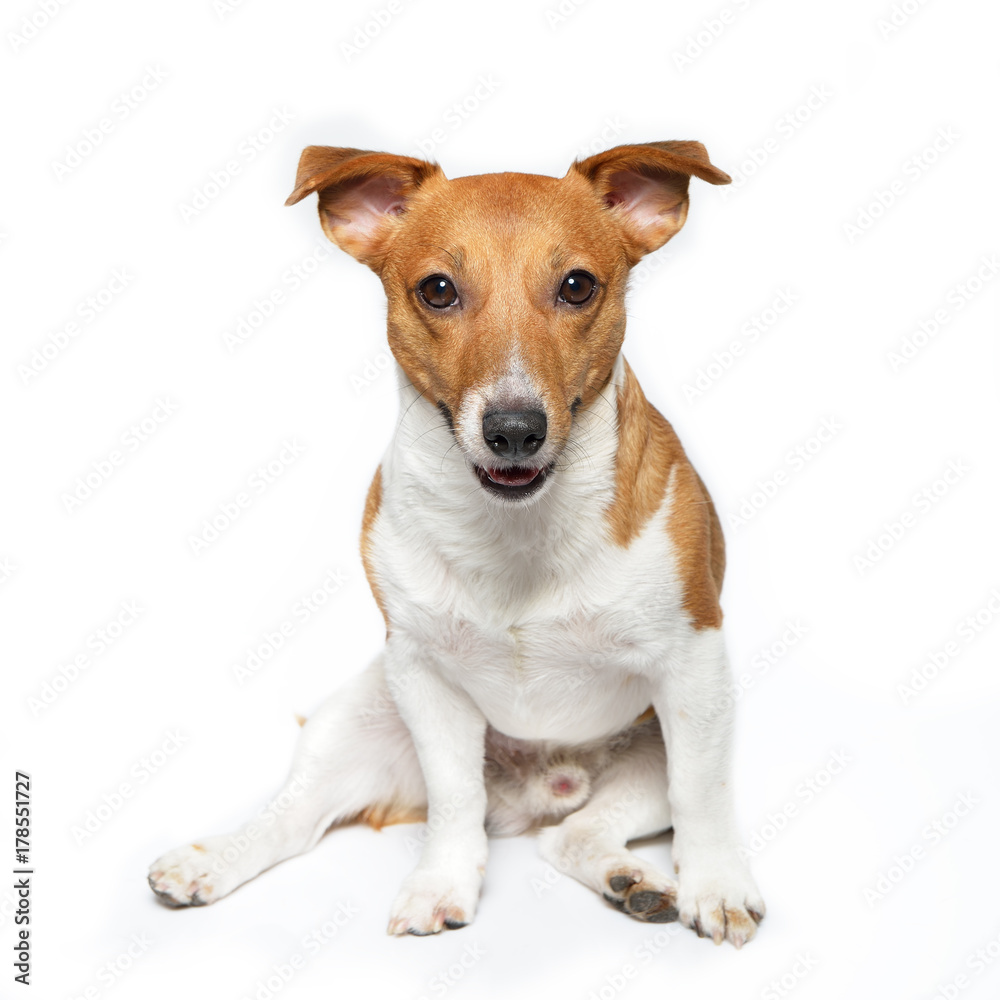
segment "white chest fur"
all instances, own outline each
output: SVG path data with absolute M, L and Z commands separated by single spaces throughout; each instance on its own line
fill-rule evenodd
M 613 496 L 616 433 L 615 383 L 623 368 L 620 359 L 607 391 L 577 420 L 571 441 L 544 494 L 531 504 L 504 507 L 486 495 L 466 464 L 438 410 L 416 395 L 402 400 L 400 425 L 382 464 L 383 501 L 371 537 L 373 560 L 392 630 L 403 630 L 419 643 L 433 667 L 469 694 L 494 728 L 518 738 L 579 742 L 606 736 L 626 726 L 651 703 L 651 674 L 662 664 L 675 640 L 689 633 L 663 508 L 626 549 L 609 540 L 604 511 Z

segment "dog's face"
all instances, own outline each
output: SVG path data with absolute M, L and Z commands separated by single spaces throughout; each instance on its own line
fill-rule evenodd
M 507 173 L 447 179 L 437 166 L 414 158 L 327 147 L 309 147 L 302 153 L 296 187 L 288 204 L 318 191 L 321 223 L 328 237 L 380 275 L 388 298 L 388 340 L 395 357 L 414 386 L 441 411 L 483 489 L 506 502 L 538 496 L 568 441 L 575 413 L 588 406 L 607 381 L 624 337 L 627 272 L 643 255 L 663 245 L 685 223 L 689 177 L 695 175 L 714 183 L 729 183 L 730 177 L 713 167 L 700 143 L 678 142 L 619 147 L 574 164 L 563 178 Z

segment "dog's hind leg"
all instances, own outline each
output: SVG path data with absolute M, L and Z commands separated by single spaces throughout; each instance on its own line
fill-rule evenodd
M 626 748 L 616 752 L 613 762 L 596 780 L 589 802 L 557 825 L 544 828 L 540 834 L 540 851 L 543 857 L 559 871 L 569 875 L 598 892 L 617 909 L 647 922 L 669 922 L 677 919 L 677 882 L 625 848 L 628 841 L 662 832 L 672 825 L 668 803 L 664 744 L 657 719 L 644 724 Z
M 250 821 L 233 833 L 204 838 L 168 852 L 151 865 L 148 878 L 151 888 L 166 903 L 179 906 L 202 905 L 216 901 L 276 863 L 311 849 L 331 825 L 361 818 L 377 828 L 395 822 L 423 820 L 426 806 L 425 786 L 410 734 L 397 712 L 378 657 L 367 670 L 329 698 L 303 726 L 289 776 L 280 792 Z

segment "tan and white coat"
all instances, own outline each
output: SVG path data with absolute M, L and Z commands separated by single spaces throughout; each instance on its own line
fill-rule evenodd
M 426 934 L 473 919 L 487 858 L 487 829 L 510 833 L 541 824 L 543 855 L 634 917 L 655 922 L 678 919 L 707 936 L 741 945 L 754 934 L 765 905 L 738 852 L 730 779 L 732 716 L 719 598 L 724 567 L 723 535 L 711 501 L 669 424 L 649 403 L 620 351 L 625 326 L 624 291 L 630 267 L 677 232 L 686 218 L 689 176 L 726 183 L 698 142 L 618 147 L 574 165 L 563 179 L 504 173 L 448 181 L 434 164 L 378 153 L 314 146 L 304 151 L 292 203 L 316 190 L 326 234 L 381 275 L 389 300 L 388 335 L 399 366 L 402 400 L 395 434 L 369 488 L 362 533 L 363 564 L 388 629 L 385 650 L 363 674 L 323 705 L 305 724 L 290 778 L 312 788 L 231 863 L 224 856 L 235 835 L 207 838 L 169 853 L 151 866 L 150 883 L 163 899 L 183 906 L 214 901 L 274 863 L 312 847 L 331 825 L 361 817 L 376 825 L 427 817 L 429 833 L 420 863 L 404 883 L 391 910 L 389 932 Z M 527 499 L 507 500 L 484 488 L 480 471 L 498 463 L 484 442 L 484 414 L 526 405 L 545 412 L 548 430 L 534 462 L 547 473 Z M 671 828 L 677 882 L 627 850 L 626 841 Z M 427 275 L 445 276 L 456 291 L 456 305 L 431 310 L 419 291 Z M 590 302 L 570 305 L 560 297 L 560 281 L 582 270 L 597 280 Z

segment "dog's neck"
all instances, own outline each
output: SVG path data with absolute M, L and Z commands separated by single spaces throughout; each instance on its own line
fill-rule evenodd
M 576 414 L 569 439 L 555 467 L 547 490 L 537 500 L 508 505 L 487 494 L 477 480 L 441 411 L 421 395 L 399 368 L 400 414 L 394 437 L 381 465 L 384 495 L 397 515 L 404 511 L 415 534 L 423 536 L 447 561 L 462 564 L 473 562 L 487 571 L 502 571 L 516 559 L 519 577 L 539 579 L 558 569 L 564 575 L 568 563 L 593 558 L 595 539 L 606 535 L 605 512 L 614 495 L 618 424 L 617 394 L 625 373 L 624 358 L 619 354 L 607 384 L 590 405 Z

